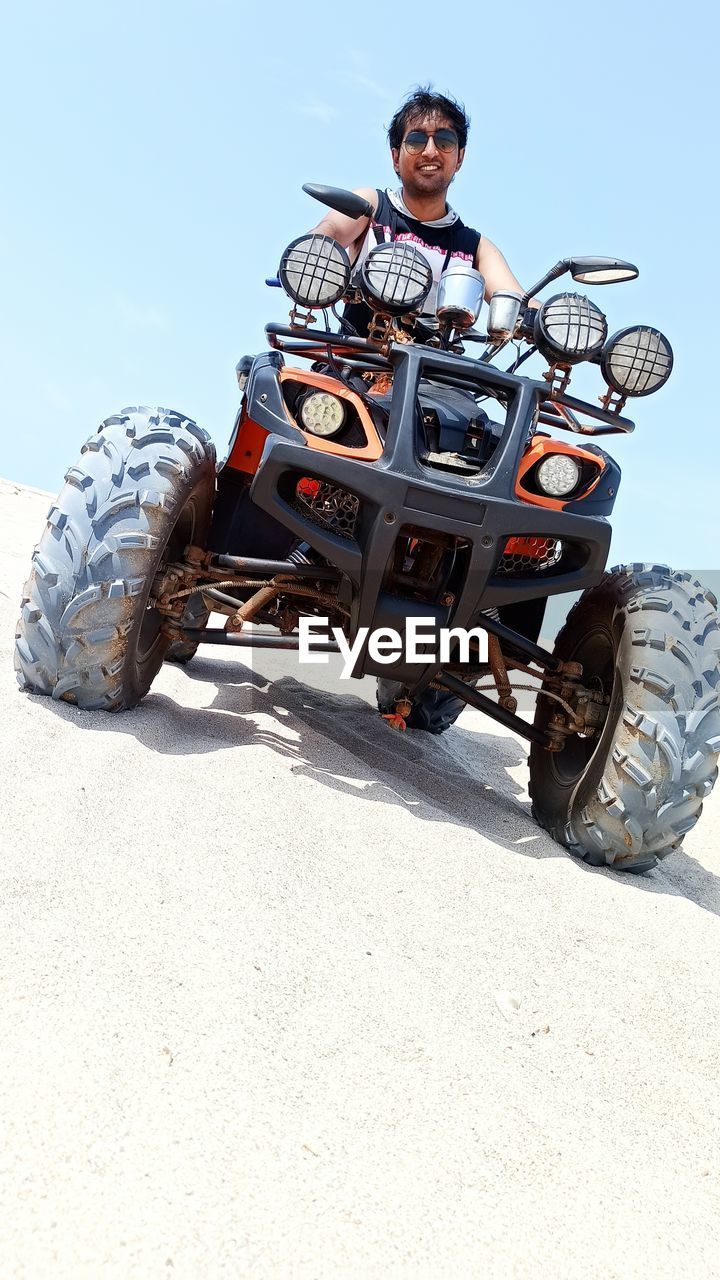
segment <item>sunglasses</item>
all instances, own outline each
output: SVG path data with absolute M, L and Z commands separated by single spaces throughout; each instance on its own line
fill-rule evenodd
M 429 138 L 433 138 L 434 144 L 441 153 L 449 153 L 458 147 L 458 138 L 453 130 L 446 128 L 440 128 L 431 134 L 423 130 L 414 130 L 409 132 L 403 140 L 403 145 L 410 154 L 421 154 L 427 145 Z

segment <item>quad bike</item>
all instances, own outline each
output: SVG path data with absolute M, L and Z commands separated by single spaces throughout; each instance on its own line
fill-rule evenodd
M 400 656 L 389 666 L 362 649 L 352 674 L 377 676 L 379 710 L 396 726 L 443 732 L 469 703 L 530 741 L 530 794 L 536 820 L 574 854 L 592 864 L 643 872 L 683 842 L 715 780 L 720 742 L 720 634 L 715 598 L 687 573 L 636 564 L 605 572 L 620 469 L 593 438 L 634 429 L 622 412 L 627 398 L 659 390 L 672 372 L 668 339 L 651 327 L 635 326 L 608 337 L 605 314 L 585 297 L 569 292 L 527 305 L 566 270 L 580 283 L 607 284 L 636 277 L 634 265 L 610 258 L 571 258 L 560 262 L 523 297 L 493 296 L 485 334 L 476 330 L 485 283 L 467 264 L 452 262 L 440 280 L 434 317 L 421 314 L 432 285 L 431 270 L 416 246 L 400 241 L 376 246 L 353 276 L 345 249 L 328 237 L 312 233 L 293 242 L 282 257 L 278 280 L 294 302 L 289 324 L 267 324 L 268 351 L 237 364 L 242 396 L 226 459 L 218 469 L 209 435 L 180 412 L 131 408 L 106 420 L 84 446 L 47 518 L 23 598 L 14 658 L 21 687 L 90 709 L 121 711 L 141 701 L 166 657 L 188 662 L 199 644 L 298 649 L 300 618 L 322 616 L 352 641 L 362 627 L 405 629 L 409 618 L 423 618 L 437 628 L 483 628 L 488 646 L 441 663 L 433 649 L 420 666 Z M 582 590 L 550 653 L 538 643 L 547 597 Z M 568 393 L 572 370 L 582 360 L 599 364 L 608 389 L 597 406 Z M 308 185 L 308 193 L 355 218 L 370 208 L 353 193 Z M 530 682 L 537 695 L 534 724 L 518 716 L 515 692 Z M 336 304 L 368 307 L 368 337 L 358 336 Z M 537 350 L 550 367 L 537 381 L 517 374 L 518 367 Z M 521 353 L 506 371 L 491 363 L 511 341 Z M 208 625 L 210 612 L 228 617 L 224 629 Z M 556 439 L 547 429 L 572 432 L 570 441 Z

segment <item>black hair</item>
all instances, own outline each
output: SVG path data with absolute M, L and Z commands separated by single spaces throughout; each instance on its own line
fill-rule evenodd
M 470 124 L 470 120 L 463 105 L 451 97 L 433 92 L 432 85 L 417 87 L 403 102 L 391 120 L 388 130 L 388 141 L 392 149 L 399 150 L 408 125 L 413 120 L 430 115 L 443 115 L 450 121 L 458 136 L 459 149 L 465 149 Z

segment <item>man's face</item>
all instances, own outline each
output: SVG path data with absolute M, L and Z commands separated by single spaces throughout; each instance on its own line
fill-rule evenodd
M 455 146 L 451 151 L 443 151 L 436 145 L 432 136 L 439 129 L 455 131 L 449 119 L 442 115 L 431 115 L 411 119 L 406 127 L 403 142 L 399 150 L 391 149 L 394 167 L 405 189 L 410 195 L 421 196 L 439 195 L 446 191 L 463 161 L 464 151 Z M 430 135 L 421 153 L 412 153 L 406 148 L 405 139 L 418 129 Z

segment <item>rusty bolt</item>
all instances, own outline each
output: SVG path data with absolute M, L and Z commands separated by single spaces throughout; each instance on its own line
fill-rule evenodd
M 209 560 L 211 553 L 206 553 L 202 547 L 191 545 L 185 550 L 185 556 L 188 562 L 194 565 L 200 565 L 207 559 Z
M 455 601 L 455 596 L 451 593 L 446 593 L 442 598 L 441 603 L 446 606 L 451 606 Z

